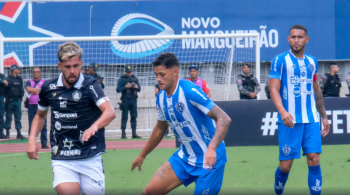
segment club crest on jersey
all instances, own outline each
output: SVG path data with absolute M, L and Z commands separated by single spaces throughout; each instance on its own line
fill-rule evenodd
M 285 155 L 289 155 L 291 150 L 291 148 L 289 146 L 285 145 L 286 146 L 282 148 L 282 150 Z
M 182 114 L 182 112 L 183 112 L 185 107 L 184 103 L 180 102 L 178 102 L 175 106 L 176 110 L 180 113 Z
M 55 146 L 53 147 L 52 148 L 52 154 L 55 155 L 57 154 L 58 148 L 59 147 Z
M 80 100 L 82 95 L 81 96 L 81 92 L 77 91 L 76 91 L 74 92 L 73 92 L 72 96 L 74 100 L 75 101 L 79 101 Z
M 316 67 L 312 64 L 309 64 L 308 66 L 311 71 L 314 72 L 315 68 Z

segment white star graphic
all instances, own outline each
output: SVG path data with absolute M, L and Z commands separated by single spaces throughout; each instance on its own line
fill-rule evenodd
M 63 142 L 64 143 L 64 147 L 67 147 L 70 150 L 74 145 L 72 144 L 72 141 L 68 141 L 67 137 Z M 67 143 L 69 143 L 67 144 Z M 69 144 L 69 145 L 68 145 Z

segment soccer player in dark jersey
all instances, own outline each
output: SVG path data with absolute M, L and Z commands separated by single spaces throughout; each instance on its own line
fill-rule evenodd
M 43 129 L 49 106 L 51 109 L 51 125 L 50 140 L 52 151 L 52 167 L 54 175 L 53 187 L 59 195 L 66 194 L 81 194 L 90 195 L 105 194 L 104 170 L 103 169 L 101 154 L 105 153 L 105 146 L 104 127 L 108 125 L 115 117 L 115 111 L 103 91 L 99 82 L 93 78 L 85 77 L 80 73 L 83 62 L 81 59 L 82 55 L 82 50 L 75 42 L 68 42 L 59 46 L 58 55 L 58 67 L 62 72 L 58 78 L 47 80 L 42 86 L 39 96 L 38 109 L 31 126 L 31 132 L 28 142 L 27 155 L 29 159 L 34 159 L 38 160 L 38 147 L 36 141 L 37 134 Z

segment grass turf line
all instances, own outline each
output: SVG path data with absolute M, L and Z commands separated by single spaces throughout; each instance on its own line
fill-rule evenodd
M 278 165 L 278 146 L 261 146 L 259 147 L 227 147 L 228 161 L 226 165 L 224 179 L 222 189 L 220 194 L 232 194 L 236 195 L 257 194 L 263 195 L 268 194 L 273 194 L 274 176 L 275 171 Z M 132 162 L 141 150 L 136 148 L 135 150 L 110 150 L 103 156 L 106 179 L 106 194 L 140 194 L 143 189 L 151 178 L 153 174 L 160 166 L 164 162 L 169 158 L 176 149 L 155 149 L 146 159 L 143 164 L 141 174 L 136 170 L 130 171 Z M 4 153 L 0 155 L 1 164 L 0 169 L 0 184 L 1 194 L 56 194 L 52 188 L 52 179 L 53 179 L 51 166 L 50 153 L 40 153 L 38 161 L 27 159 L 26 155 L 13 155 Z M 323 195 L 345 194 L 349 194 L 350 188 L 348 184 L 350 167 L 349 156 L 350 145 L 339 145 L 329 146 L 323 146 L 323 153 L 320 160 L 323 176 Z M 286 187 L 284 195 L 303 194 L 309 194 L 307 182 L 308 170 L 305 156 L 300 159 L 295 160 Z M 181 186 L 169 194 L 193 194 L 194 186 L 196 185 L 192 184 L 186 188 Z

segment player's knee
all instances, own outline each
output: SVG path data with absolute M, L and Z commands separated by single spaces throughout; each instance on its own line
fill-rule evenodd
M 309 155 L 307 156 L 308 164 L 312 166 L 317 166 L 319 163 L 319 155 L 315 155 L 317 154 L 313 155 Z
M 150 191 L 147 187 L 143 189 L 142 194 L 143 195 L 150 195 L 155 194 L 151 192 L 151 189 Z
M 289 173 L 291 169 L 292 165 L 287 164 L 284 164 L 280 165 L 280 168 L 283 173 Z

